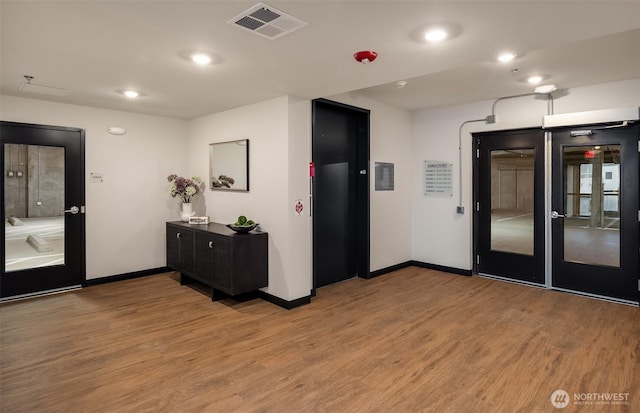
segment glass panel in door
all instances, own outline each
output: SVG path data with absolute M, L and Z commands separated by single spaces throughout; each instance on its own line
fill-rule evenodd
M 64 237 L 65 231 L 64 205 L 65 199 L 65 147 L 16 144 L 5 144 L 4 173 L 5 219 L 5 272 L 9 272 L 65 264 Z
M 564 200 L 565 209 L 564 228 L 564 260 L 569 262 L 616 267 L 620 267 L 620 200 L 621 196 L 620 173 L 620 145 L 597 145 L 593 146 L 567 146 L 563 148 L 563 167 L 565 171 Z
M 528 255 L 533 256 L 534 250 L 534 148 L 529 149 L 497 150 L 490 151 L 491 155 L 491 250 Z

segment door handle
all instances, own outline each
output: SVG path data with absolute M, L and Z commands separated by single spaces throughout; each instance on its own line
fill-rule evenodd
M 552 211 L 550 215 L 552 219 L 563 218 L 565 218 L 565 216 L 564 214 L 560 214 L 556 211 Z
M 80 210 L 80 208 L 76 206 L 72 206 L 70 209 L 66 210 L 64 210 L 64 213 L 78 214 Z

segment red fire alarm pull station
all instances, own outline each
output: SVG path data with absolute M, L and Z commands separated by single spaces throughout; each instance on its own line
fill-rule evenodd
M 315 164 L 314 162 L 310 162 L 309 165 L 309 175 L 310 177 L 314 177 L 315 175 Z

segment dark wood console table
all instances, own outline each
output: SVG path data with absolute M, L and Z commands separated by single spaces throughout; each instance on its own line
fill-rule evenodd
M 242 234 L 236 232 L 219 223 L 212 223 L 205 225 L 197 225 L 176 221 L 166 223 L 166 238 L 167 266 L 181 273 L 181 284 L 185 284 L 193 280 L 206 284 L 212 288 L 212 300 L 216 290 L 233 296 L 250 292 L 268 286 L 268 237 L 266 232 L 253 232 Z

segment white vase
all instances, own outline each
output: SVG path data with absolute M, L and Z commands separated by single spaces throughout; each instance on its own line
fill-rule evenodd
M 193 211 L 192 204 L 190 203 L 183 203 L 182 206 L 181 220 L 184 222 L 188 222 L 190 217 L 194 215 L 196 213 Z

